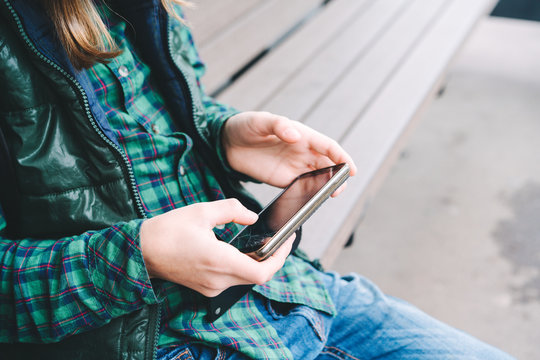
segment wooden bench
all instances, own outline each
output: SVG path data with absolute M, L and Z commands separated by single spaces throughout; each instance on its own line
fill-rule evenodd
M 300 121 L 338 140 L 353 157 L 359 170 L 343 195 L 326 203 L 305 225 L 302 247 L 309 255 L 320 260 L 323 265 L 329 266 L 357 227 L 369 202 L 402 147 L 404 137 L 418 118 L 421 111 L 438 90 L 447 68 L 480 17 L 486 14 L 495 4 L 494 0 L 266 0 L 198 0 L 196 9 L 186 12 L 202 57 L 209 67 L 203 81 L 209 92 L 215 94 L 218 99 L 244 110 L 267 110 Z M 264 203 L 277 193 L 264 186 L 250 186 Z

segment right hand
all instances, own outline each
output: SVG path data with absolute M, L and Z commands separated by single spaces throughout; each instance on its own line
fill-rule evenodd
M 259 262 L 242 253 L 232 246 L 216 238 L 212 230 L 215 226 L 232 222 L 244 225 L 253 224 L 257 219 L 257 215 L 246 208 L 236 198 L 218 201 L 194 204 L 173 210 L 144 221 L 140 230 L 140 239 L 143 257 L 150 277 L 161 278 L 190 288 L 208 297 L 216 296 L 230 286 L 244 284 L 262 284 L 268 281 L 283 265 L 290 251 L 294 239 L 294 235 L 270 257 L 264 261 Z

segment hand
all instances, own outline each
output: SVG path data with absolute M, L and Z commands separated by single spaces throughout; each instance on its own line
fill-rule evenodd
M 336 141 L 298 122 L 280 116 L 265 112 L 244 112 L 229 118 L 225 124 L 222 134 L 222 142 L 224 146 L 228 162 L 233 169 L 260 181 L 279 187 L 285 187 L 297 176 L 302 173 L 344 162 L 348 163 L 351 168 L 351 175 L 355 174 L 356 168 L 351 158 Z
M 150 277 L 156 277 L 186 286 L 206 296 L 213 297 L 233 285 L 248 284 L 262 284 L 268 281 L 283 265 L 291 249 L 294 236 L 290 239 L 275 253 L 265 261 L 259 262 L 242 253 L 232 246 L 216 238 L 212 230 L 215 226 L 231 222 L 246 225 L 254 223 L 257 219 L 257 215 L 246 208 L 236 198 L 218 201 L 194 204 L 177 209 L 144 221 L 140 230 L 140 239 L 143 257 Z

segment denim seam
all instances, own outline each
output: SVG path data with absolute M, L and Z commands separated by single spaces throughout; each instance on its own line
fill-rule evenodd
M 184 360 L 188 359 L 183 357 L 186 355 L 188 355 L 190 359 L 194 358 L 190 355 L 190 353 L 189 349 L 185 348 L 181 353 L 177 354 L 173 360 Z
M 217 360 L 224 360 L 226 359 L 226 355 L 225 351 L 221 351 L 221 349 L 218 349 L 218 355 Z
M 346 360 L 363 360 L 361 359 L 356 357 L 336 347 L 329 346 L 325 346 L 321 352 L 321 354 L 326 354 L 331 355 L 339 359 Z

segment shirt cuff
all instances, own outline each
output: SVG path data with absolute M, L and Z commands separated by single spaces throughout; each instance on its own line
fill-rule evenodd
M 143 219 L 139 219 L 114 225 L 104 230 L 94 233 L 91 237 L 89 244 L 89 268 L 91 280 L 103 305 L 113 318 L 135 310 L 146 304 L 154 304 L 159 302 L 158 298 L 155 293 L 143 259 L 140 243 L 139 232 Z

